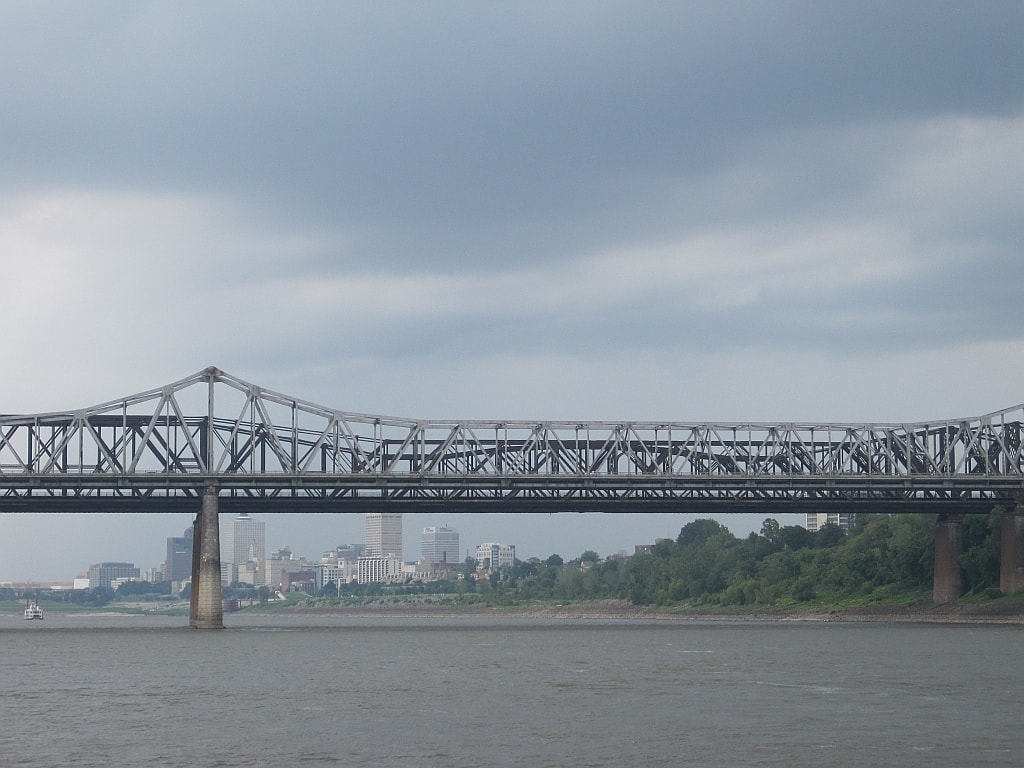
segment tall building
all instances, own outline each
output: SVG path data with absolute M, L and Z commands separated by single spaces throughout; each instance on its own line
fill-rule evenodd
M 478 545 L 476 552 L 476 559 L 481 569 L 494 571 L 506 566 L 513 566 L 515 559 L 515 545 L 510 545 L 499 543 L 485 543 Z
M 168 537 L 166 541 L 167 549 L 166 559 L 163 566 L 163 581 L 182 581 L 189 580 L 192 575 L 192 556 L 193 530 L 191 526 L 184 531 L 184 535 L 180 537 Z
M 847 512 L 829 512 L 827 513 L 808 513 L 806 516 L 806 527 L 809 532 L 815 533 L 829 523 L 837 526 L 848 535 L 856 519 L 855 513 Z
M 365 544 L 363 555 L 369 557 L 381 557 L 394 556 L 401 560 L 403 556 L 402 543 L 402 513 L 367 513 L 365 520 Z
M 246 514 L 239 514 L 224 531 L 222 551 L 222 561 L 236 566 L 254 560 L 261 561 L 265 559 L 265 523 L 261 521 L 256 521 Z
M 425 527 L 421 534 L 421 559 L 430 564 L 457 564 L 459 560 L 459 534 L 455 529 L 448 526 L 440 526 L 436 527 Z

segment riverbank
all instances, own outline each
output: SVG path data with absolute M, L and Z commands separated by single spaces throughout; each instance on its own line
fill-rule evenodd
M 1024 599 L 1010 598 L 979 603 L 961 601 L 953 604 L 936 605 L 928 601 L 900 605 L 890 604 L 835 606 L 806 605 L 794 606 L 674 606 L 670 607 L 638 606 L 623 600 L 603 600 L 561 604 L 547 603 L 522 605 L 450 604 L 428 604 L 420 602 L 385 601 L 363 604 L 302 603 L 274 608 L 272 613 L 282 615 L 331 615 L 374 618 L 389 616 L 398 618 L 435 617 L 510 617 L 548 619 L 589 619 L 707 621 L 784 621 L 966 623 L 1024 624 Z

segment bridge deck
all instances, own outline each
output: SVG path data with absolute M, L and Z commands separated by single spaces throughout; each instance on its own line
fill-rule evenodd
M 0 416 L 0 509 L 78 507 L 196 504 L 204 488 L 218 488 L 226 504 L 259 504 L 278 509 L 358 509 L 403 504 L 498 510 L 633 509 L 715 507 L 723 511 L 768 504 L 811 510 L 812 505 L 837 504 L 908 509 L 1015 502 L 1024 492 L 1024 461 L 1020 450 L 1024 405 L 979 417 L 924 424 L 740 424 L 685 422 L 623 422 L 431 421 L 359 414 L 331 409 L 257 387 L 211 367 L 177 383 L 87 409 L 64 413 Z

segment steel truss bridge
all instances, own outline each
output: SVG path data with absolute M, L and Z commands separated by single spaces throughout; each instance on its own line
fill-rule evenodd
M 1021 439 L 1024 404 L 976 418 L 914 424 L 482 421 L 416 420 L 339 411 L 261 388 L 211 367 L 172 384 L 82 410 L 31 415 L 0 415 L 0 511 L 195 511 L 207 489 L 216 489 L 222 511 L 400 511 L 438 506 L 448 511 L 678 511 L 726 512 L 749 511 L 989 511 L 997 503 L 1016 504 L 1024 491 Z

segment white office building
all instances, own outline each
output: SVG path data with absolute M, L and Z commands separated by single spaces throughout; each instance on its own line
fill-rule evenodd
M 806 516 L 806 527 L 808 531 L 813 533 L 818 531 L 826 525 L 831 524 L 835 525 L 848 534 L 853 526 L 856 517 L 855 513 L 847 512 L 828 512 L 826 513 L 808 513 Z
M 317 589 L 323 589 L 326 584 L 333 583 L 337 586 L 358 580 L 358 560 L 342 560 L 331 563 L 322 562 L 314 567 Z
M 476 552 L 476 560 L 480 569 L 495 571 L 503 567 L 512 566 L 515 560 L 515 545 L 511 545 L 499 543 L 485 543 L 478 545 Z
M 366 583 L 389 582 L 404 579 L 403 564 L 400 558 L 393 556 L 360 556 L 357 562 L 358 573 L 357 577 L 358 583 Z
M 458 531 L 448 526 L 438 526 L 436 527 L 425 527 L 421 534 L 421 560 L 429 565 L 442 564 L 457 564 L 459 560 L 459 547 L 460 543 Z

